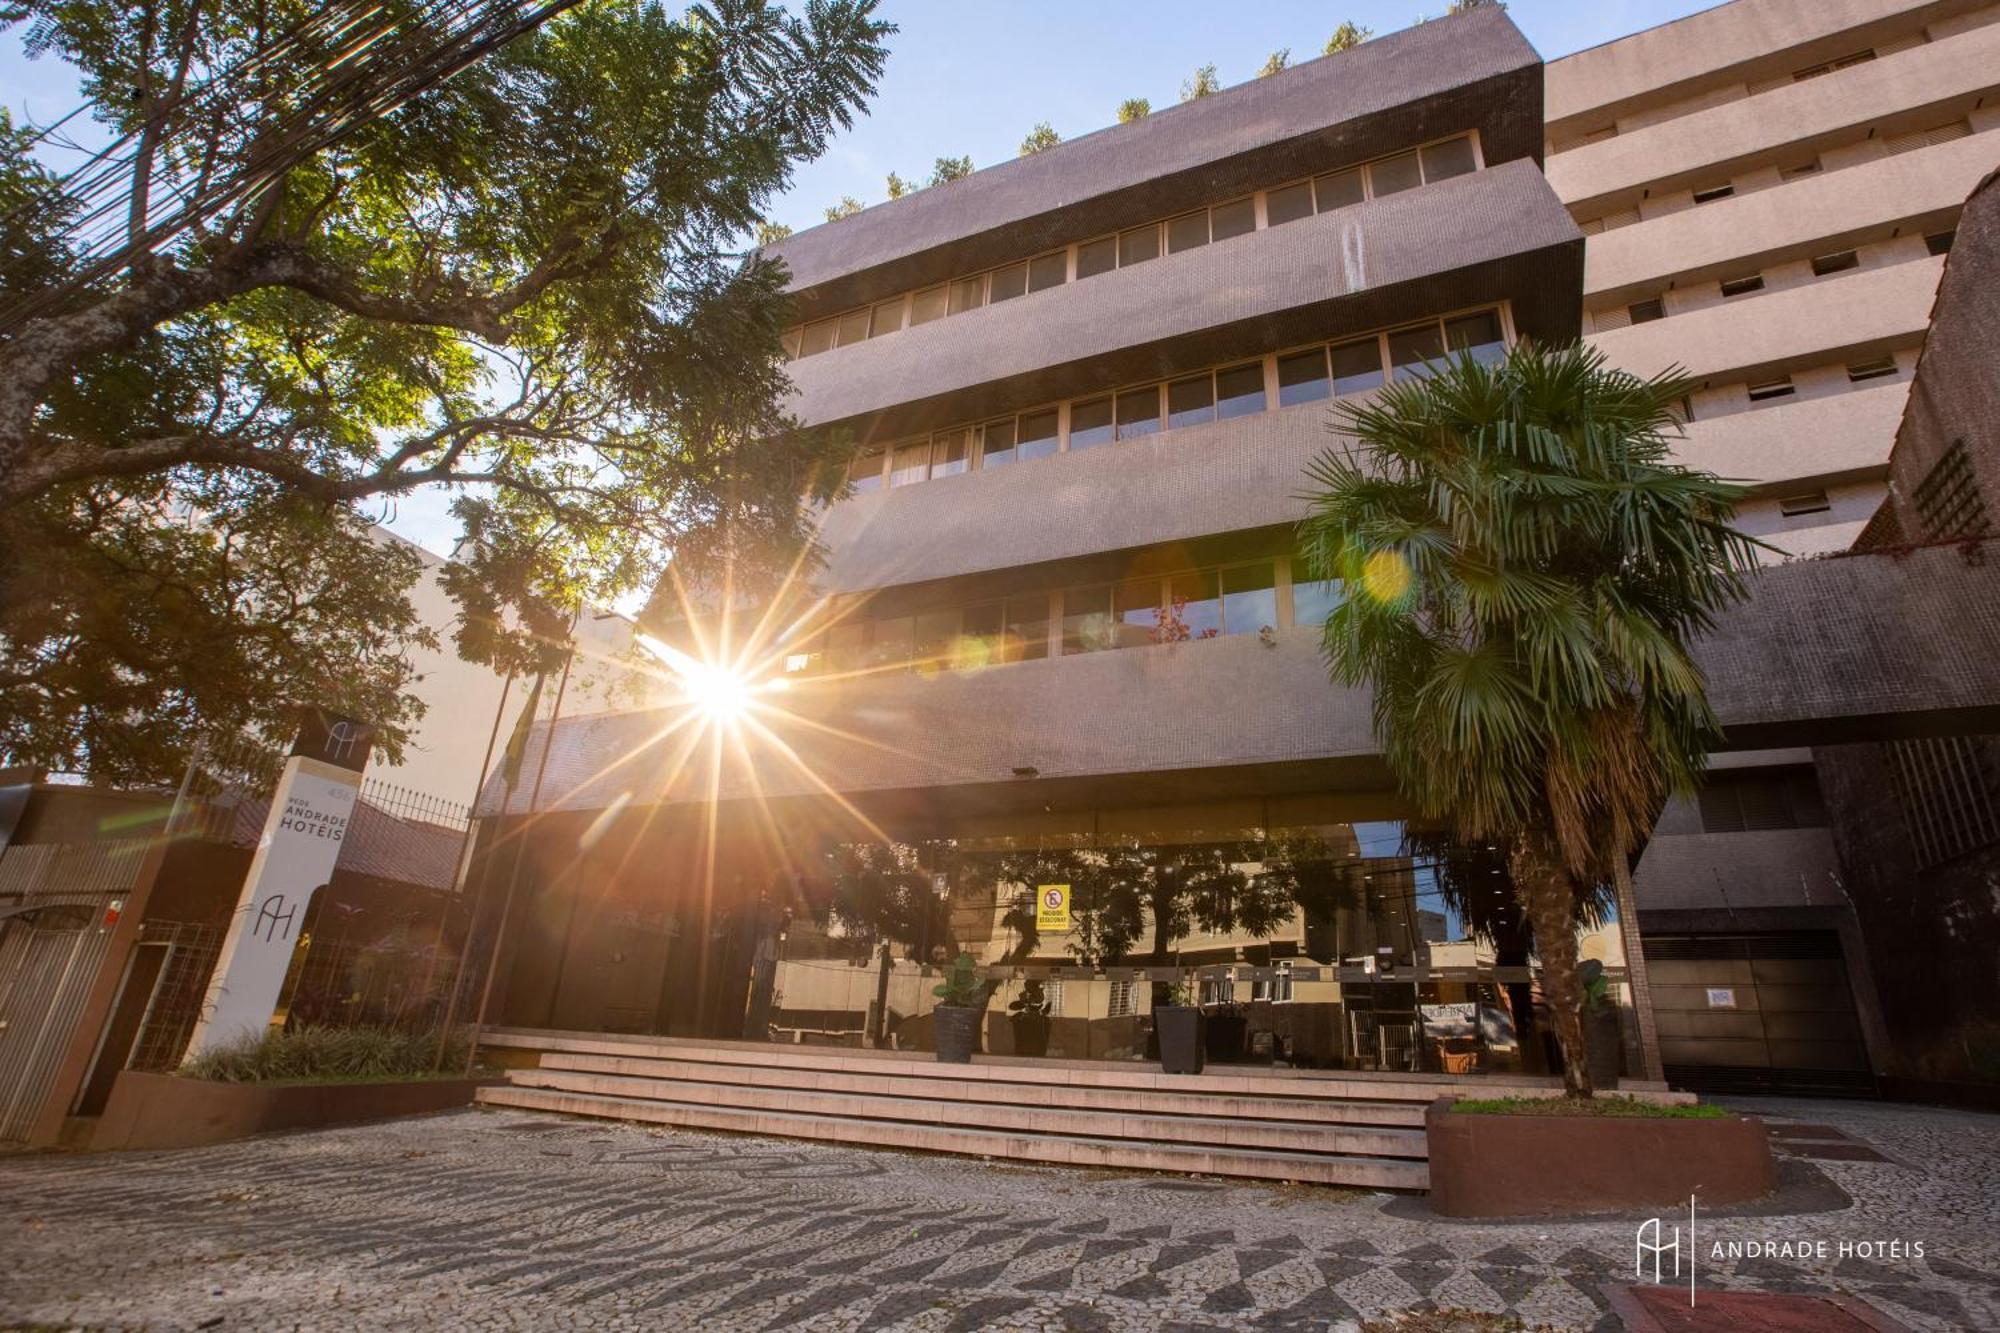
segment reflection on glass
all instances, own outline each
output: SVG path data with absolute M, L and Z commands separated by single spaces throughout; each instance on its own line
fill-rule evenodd
M 1229 368 L 1216 373 L 1217 414 L 1222 420 L 1265 410 L 1264 369 L 1262 361 Z
M 1443 347 L 1438 324 L 1432 323 L 1417 327 L 1390 333 L 1388 339 L 1393 374 L 1398 381 L 1427 377 L 1432 372 L 1427 362 L 1437 362 L 1443 356 Z
M 1167 619 L 1162 638 L 1169 642 L 1215 638 L 1221 632 L 1221 603 L 1216 572 L 1211 571 L 1195 571 L 1174 576 L 1171 580 Z
M 1066 590 L 1063 595 L 1062 654 L 1069 655 L 1106 650 L 1117 646 L 1111 613 L 1112 590 L 1108 585 L 1098 587 Z
M 1326 353 L 1322 347 L 1278 358 L 1279 402 L 1280 407 L 1327 398 L 1330 393 Z
M 985 278 L 981 275 L 957 280 L 950 284 L 948 313 L 953 314 L 962 313 L 983 304 Z
M 906 667 L 911 663 L 914 643 L 914 626 L 911 616 L 878 619 L 873 622 L 873 634 L 868 653 L 868 665 L 883 669 Z
M 960 613 L 955 609 L 920 613 L 914 619 L 914 635 L 913 656 L 918 669 L 926 674 L 933 672 L 949 660 L 954 642 L 960 634 Z
M 1421 150 L 1423 173 L 1426 183 L 1437 181 L 1472 172 L 1476 168 L 1471 139 L 1465 135 L 1441 143 L 1431 145 Z
M 1379 387 L 1384 381 L 1381 346 L 1378 337 L 1371 336 L 1334 346 L 1331 351 L 1335 393 L 1343 396 Z
M 1158 224 L 1150 224 L 1125 231 L 1119 236 L 1119 263 L 1121 267 L 1144 262 L 1157 257 L 1160 252 L 1160 228 Z
M 1275 567 L 1270 561 L 1225 569 L 1221 574 L 1223 619 L 1221 633 L 1228 635 L 1255 633 L 1266 627 L 1275 628 L 1278 622 L 1275 581 Z
M 1361 169 L 1354 168 L 1318 177 L 1314 183 L 1317 211 L 1324 213 L 1362 202 L 1365 194 Z
M 890 469 L 889 484 L 892 488 L 927 480 L 930 451 L 930 444 L 928 439 L 899 447 L 895 450 Z
M 937 433 L 933 438 L 930 475 L 933 479 L 963 473 L 969 469 L 971 428 L 961 427 Z
M 1253 198 L 1245 198 L 1214 206 L 1211 210 L 1211 238 L 1216 242 L 1255 231 L 1255 210 Z
M 877 304 L 873 309 L 870 328 L 870 336 L 879 336 L 898 331 L 903 327 L 905 304 L 901 297 Z
M 982 429 L 982 442 L 981 463 L 982 469 L 988 469 L 1016 461 L 1016 421 L 1010 417 L 987 422 Z
M 1293 620 L 1296 625 L 1317 628 L 1323 626 L 1327 618 L 1342 600 L 1340 583 L 1336 580 L 1315 580 L 1299 577 L 1298 572 L 1304 569 L 1304 561 L 1295 559 L 1292 564 L 1295 574 L 1293 585 Z
M 1295 220 L 1309 216 L 1314 212 L 1313 187 L 1309 181 L 1266 192 L 1267 225 L 1274 227 Z
M 1117 395 L 1116 412 L 1116 434 L 1118 439 L 1124 440 L 1154 433 L 1160 429 L 1160 396 L 1158 384 L 1139 389 L 1122 391 Z
M 1505 356 L 1505 350 L 1499 318 L 1496 312 L 1487 311 L 1450 320 L 1445 323 L 1446 344 L 1453 353 L 1466 352 L 1477 362 L 1487 365 L 1495 364 Z
M 1067 282 L 1067 252 L 1059 251 L 1054 253 L 1040 256 L 1028 262 L 1028 291 L 1039 292 Z
M 912 299 L 909 323 L 912 328 L 945 317 L 948 302 L 947 288 L 940 286 L 915 293 Z
M 838 344 L 844 347 L 864 341 L 868 336 L 870 324 L 871 311 L 866 308 L 852 311 L 838 317 Z
M 1369 169 L 1373 195 L 1378 198 L 1409 189 L 1421 184 L 1421 175 L 1417 153 L 1408 152 L 1370 164 Z
M 952 666 L 960 670 L 974 670 L 1001 662 L 1005 620 L 1004 604 L 998 601 L 963 608 L 960 618 L 959 636 L 952 646 Z
M 1022 296 L 1027 290 L 1028 265 L 1024 262 L 1011 265 L 993 272 L 989 279 L 989 302 L 996 303 Z
M 850 466 L 849 479 L 855 492 L 860 494 L 882 488 L 885 459 L 885 450 L 874 450 L 858 456 Z
M 1112 400 L 1108 396 L 1075 403 L 1070 408 L 1069 450 L 1074 452 L 1109 442 L 1114 438 Z
M 836 320 L 822 320 L 805 326 L 802 333 L 800 357 L 808 357 L 833 348 L 836 332 Z
M 1045 595 L 1009 598 L 1006 603 L 1005 643 L 1002 652 L 1004 661 L 1024 661 L 1045 658 L 1049 650 L 1049 598 Z
M 826 635 L 826 658 L 829 669 L 838 672 L 855 671 L 866 665 L 866 657 L 870 643 L 872 623 L 865 620 L 850 620 L 831 626 Z
M 1113 270 L 1117 265 L 1118 245 L 1116 237 L 1106 237 L 1080 244 L 1077 249 L 1076 274 L 1078 280 Z
M 1023 461 L 1048 457 L 1059 451 L 1059 413 L 1055 408 L 1022 414 L 1018 424 L 1018 457 Z
M 1168 252 L 1172 254 L 1206 245 L 1209 241 L 1209 224 L 1208 213 L 1204 210 L 1172 219 L 1166 224 Z
M 1167 398 L 1168 426 L 1174 428 L 1204 423 L 1215 419 L 1213 377 L 1205 373 L 1199 376 L 1172 382 L 1168 385 Z
M 1162 597 L 1162 581 L 1158 579 L 1124 581 L 1115 588 L 1113 612 L 1116 623 L 1116 646 L 1121 648 L 1142 646 L 1160 641 L 1165 618 Z

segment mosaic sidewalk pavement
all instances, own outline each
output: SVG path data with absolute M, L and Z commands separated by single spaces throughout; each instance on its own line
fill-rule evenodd
M 568 1328 L 746 1330 L 1079 1330 L 1321 1329 L 1426 1305 L 1488 1311 L 1559 1329 L 1617 1329 L 1598 1287 L 1631 1272 L 1631 1223 L 1447 1225 L 1385 1212 L 1386 1196 L 1010 1166 L 500 1112 L 470 1112 L 169 1153 L 0 1158 L 0 1323 L 97 1328 Z M 1838 1102 L 1743 1102 L 1743 1107 L 1841 1131 L 1889 1160 L 1813 1162 L 1855 1201 L 1851 1208 L 1814 1215 L 1703 1221 L 1700 1241 L 1924 1241 L 1924 1259 L 1760 1259 L 1701 1265 L 1703 1283 L 1770 1290 L 1847 1291 L 1918 1329 L 2000 1328 L 2000 1121 L 1966 1113 Z

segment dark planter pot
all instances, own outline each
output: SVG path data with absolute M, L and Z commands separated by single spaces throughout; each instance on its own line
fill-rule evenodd
M 1440 1214 L 1454 1217 L 1567 1216 L 1685 1205 L 1692 1195 L 1704 1206 L 1761 1199 L 1776 1190 L 1775 1167 L 1763 1121 L 1745 1116 L 1722 1119 L 1663 1119 L 1568 1115 L 1486 1115 L 1453 1112 L 1451 1099 L 1439 1098 L 1426 1113 L 1431 1207 Z
M 1205 1045 L 1205 1015 L 1195 1006 L 1169 1005 L 1156 1007 L 1153 1012 L 1155 1030 L 1158 1036 L 1161 1066 L 1165 1073 L 1200 1074 L 1204 1067 Z
M 270 1131 L 304 1129 L 434 1112 L 470 1105 L 478 1088 L 500 1081 L 494 1078 L 401 1080 L 343 1084 L 225 1083 L 129 1070 L 118 1074 L 105 1110 L 89 1142 L 95 1150 L 143 1150 L 205 1146 Z
M 1014 1054 L 1024 1056 L 1041 1057 L 1046 1055 L 1052 1026 L 1049 1016 L 1037 1014 L 1033 1015 L 1011 1015 L 1009 1021 L 1012 1029 Z
M 1584 1022 L 1588 1071 L 1593 1087 L 1598 1090 L 1616 1089 L 1622 1071 L 1623 1057 L 1623 1037 L 1617 1009 L 1610 1006 L 1586 1008 Z
M 933 1010 L 938 1062 L 968 1064 L 980 1045 L 980 1031 L 984 1016 L 983 1007 L 941 1005 Z

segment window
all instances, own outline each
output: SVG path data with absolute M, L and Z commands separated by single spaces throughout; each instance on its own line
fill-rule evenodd
M 1061 654 L 1069 655 L 1108 650 L 1117 646 L 1112 610 L 1112 588 L 1107 586 L 1065 590 L 1062 597 Z
M 1693 202 L 1698 205 L 1710 203 L 1730 197 L 1735 193 L 1733 184 L 1725 182 L 1693 190 Z
M 1215 419 L 1213 375 L 1205 373 L 1199 376 L 1171 382 L 1167 390 L 1167 408 L 1169 429 L 1209 422 Z
M 920 673 L 928 674 L 950 661 L 954 643 L 960 632 L 960 613 L 956 608 L 918 613 L 914 618 L 913 660 Z
M 1115 647 L 1137 647 L 1159 642 L 1165 618 L 1162 581 L 1157 579 L 1127 580 L 1114 589 L 1112 612 L 1115 622 Z
M 1217 242 L 1255 231 L 1255 211 L 1253 199 L 1246 197 L 1218 205 L 1211 209 L 1211 239 Z
M 1216 415 L 1222 420 L 1265 410 L 1265 398 L 1263 364 L 1259 361 L 1218 371 L 1216 375 Z
M 1882 357 L 1867 361 L 1849 364 L 1846 368 L 1848 380 L 1852 383 L 1859 383 L 1874 379 L 1894 376 L 1898 374 L 1898 367 L 1893 357 Z
M 1108 983 L 1109 990 L 1107 1016 L 1111 1018 L 1129 1017 L 1135 1015 L 1135 981 L 1128 979 L 1115 979 Z
M 1018 263 L 996 270 L 989 277 L 989 302 L 996 303 L 1025 295 L 1027 290 L 1028 264 Z
M 1795 387 L 1789 376 L 1748 385 L 1748 397 L 1753 404 L 1792 396 L 1795 392 Z
M 872 639 L 868 646 L 863 659 L 868 666 L 876 668 L 908 668 L 913 661 L 914 641 L 914 625 L 911 616 L 878 619 L 872 625 Z
M 2000 743 L 1990 737 L 1956 736 L 1944 738 L 1891 741 L 1885 747 L 1893 784 L 1920 871 L 2000 840 Z
M 1953 442 L 1916 488 L 1913 498 L 1927 539 L 1942 540 L 1984 533 L 1990 527 L 1983 499 L 1975 482 L 1963 439 Z
M 1713 773 L 1706 778 L 1696 800 L 1703 833 L 1754 832 L 1824 826 L 1826 814 L 1811 769 L 1776 769 Z
M 1024 461 L 1051 456 L 1060 450 L 1058 409 L 1050 408 L 1035 412 L 1023 414 L 1018 421 L 1018 457 Z
M 1872 49 L 1865 49 L 1819 64 L 1795 71 L 1792 76 L 1794 81 L 1802 81 L 1821 76 L 1831 72 L 1876 59 L 1876 52 Z
M 1725 299 L 1740 296 L 1762 290 L 1765 284 L 1761 274 L 1752 274 L 1724 280 L 1720 283 L 1721 294 Z
M 1314 182 L 1317 212 L 1324 213 L 1362 202 L 1365 197 L 1362 171 L 1358 167 L 1317 177 Z
M 945 317 L 947 309 L 947 288 L 940 286 L 915 293 L 912 299 L 909 321 L 911 328 Z
M 1324 347 L 1278 358 L 1279 406 L 1285 406 L 1322 399 L 1330 396 L 1331 388 L 1327 368 L 1327 355 Z
M 948 313 L 955 315 L 977 307 L 983 304 L 985 278 L 981 275 L 957 280 L 950 284 L 949 293 Z
M 1628 309 L 1631 324 L 1638 324 L 1655 321 L 1664 317 L 1663 299 L 1659 298 L 1633 303 Z
M 889 484 L 892 488 L 927 480 L 929 470 L 930 442 L 926 440 L 896 448 L 890 467 Z
M 1267 225 L 1273 227 L 1309 216 L 1314 212 L 1313 199 L 1313 188 L 1311 182 L 1301 182 L 1297 184 L 1270 191 L 1266 194 L 1266 211 Z
M 1036 257 L 1028 263 L 1028 290 L 1036 293 L 1067 282 L 1068 261 L 1066 251 Z
M 1278 621 L 1276 605 L 1275 566 L 1268 561 L 1256 564 L 1228 568 L 1221 572 L 1222 604 L 1222 634 L 1229 635 L 1256 633 L 1267 626 L 1275 628 Z
M 1195 571 L 1174 576 L 1171 580 L 1166 620 L 1161 629 L 1161 638 L 1168 642 L 1215 638 L 1221 631 L 1221 603 L 1217 574 L 1212 571 Z
M 1929 234 L 1924 238 L 1927 252 L 1930 256 L 1941 256 L 1949 253 L 1955 239 L 1955 229 Z
M 1899 154 L 1945 143 L 1967 136 L 1971 131 L 1969 119 L 1962 118 L 1939 126 L 1888 136 L 1883 141 L 1885 152 L 1891 155 Z
M 849 671 L 859 669 L 867 664 L 872 636 L 872 622 L 861 620 L 850 620 L 831 626 L 826 635 L 825 659 L 828 669 L 835 671 Z
M 1070 412 L 1069 450 L 1076 451 L 1089 448 L 1111 441 L 1114 435 L 1112 398 L 1107 396 L 1072 404 Z
M 1415 152 L 1408 152 L 1372 163 L 1368 169 L 1372 196 L 1379 198 L 1415 187 L 1422 183 L 1421 172 L 1418 156 Z
M 1001 660 L 1010 661 L 1038 660 L 1047 657 L 1049 649 L 1049 598 L 1042 593 L 1029 596 L 1009 598 L 1006 602 L 1005 642 Z
M 989 469 L 1016 461 L 1016 421 L 1012 418 L 1005 418 L 986 423 L 982 430 L 981 463 L 982 469 Z
M 1422 148 L 1421 153 L 1424 181 L 1429 183 L 1473 172 L 1476 166 L 1471 139 L 1465 135 Z
M 1819 173 L 1821 169 L 1821 162 L 1816 157 L 1781 169 L 1781 181 L 1788 182 Z
M 934 435 L 930 463 L 930 476 L 935 479 L 967 472 L 970 465 L 972 432 L 970 428 L 962 427 L 940 433 Z
M 849 312 L 839 317 L 837 341 L 839 346 L 849 346 L 866 340 L 869 334 L 871 311 L 866 308 Z
M 1370 337 L 1336 345 L 1331 350 L 1333 386 L 1336 393 L 1345 396 L 1378 387 L 1384 382 L 1383 362 L 1379 338 Z
M 1156 223 L 1124 231 L 1119 238 L 1119 263 L 1121 267 L 1140 263 L 1156 258 L 1160 253 L 1160 228 Z
M 1823 490 L 1787 497 L 1779 499 L 1779 508 L 1782 516 L 1789 518 L 1829 512 L 1831 508 L 1829 498 Z
M 836 322 L 832 320 L 822 320 L 807 325 L 803 328 L 800 357 L 808 357 L 829 350 L 835 345 Z
M 1315 580 L 1301 577 L 1306 568 L 1304 560 L 1295 557 L 1290 563 L 1293 574 L 1293 624 L 1300 626 L 1319 628 L 1342 600 L 1339 581 L 1335 580 Z
M 1166 225 L 1167 233 L 1167 247 L 1170 254 L 1178 253 L 1205 245 L 1209 242 L 1209 219 L 1206 210 L 1171 219 Z
M 1135 438 L 1157 432 L 1161 428 L 1160 385 L 1151 385 L 1140 389 L 1121 391 L 1116 397 L 1116 437 L 1120 440 Z
M 1811 262 L 1811 270 L 1815 277 L 1819 277 L 1859 268 L 1858 253 L 1852 249 L 1813 258 Z
M 903 326 L 905 310 L 905 302 L 900 298 L 877 304 L 873 309 L 871 318 L 870 337 L 877 337 L 900 330 Z
M 787 359 L 796 360 L 800 355 L 803 329 L 795 327 L 781 333 L 781 347 Z
M 1493 365 L 1504 357 L 1505 347 L 1498 315 L 1491 310 L 1447 320 L 1444 325 L 1446 346 L 1453 355 L 1464 353 L 1480 364 Z
M 854 489 L 858 494 L 879 489 L 883 486 L 883 472 L 885 464 L 885 451 L 878 449 L 861 454 L 850 464 L 849 479 Z
M 1109 236 L 1083 243 L 1077 247 L 1076 275 L 1079 280 L 1115 269 L 1118 261 L 1118 238 Z
M 1427 377 L 1430 372 L 1430 364 L 1440 359 L 1444 351 L 1436 322 L 1414 328 L 1393 332 L 1388 335 L 1392 373 L 1398 381 Z

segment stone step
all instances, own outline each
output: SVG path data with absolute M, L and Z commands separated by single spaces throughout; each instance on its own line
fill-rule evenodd
M 866 1146 L 947 1153 L 1070 1166 L 1160 1171 L 1382 1189 L 1421 1190 L 1428 1188 L 1428 1164 L 1419 1160 L 1176 1144 L 886 1120 L 583 1093 L 570 1090 L 507 1084 L 480 1089 L 479 1104 L 660 1124 Z
M 1130 1140 L 1200 1147 L 1417 1159 L 1427 1158 L 1426 1134 L 1420 1129 L 1338 1126 L 1281 1120 L 1187 1114 L 1139 1114 L 1107 1105 L 1081 1110 L 993 1101 L 969 1101 L 879 1090 L 873 1092 L 810 1090 L 547 1068 L 513 1072 L 509 1083 L 586 1095 L 712 1105 L 743 1110 L 1005 1131 L 1023 1134 Z
M 908 1074 L 886 1061 L 863 1073 L 800 1067 L 786 1062 L 762 1066 L 704 1061 L 698 1051 L 684 1051 L 669 1059 L 648 1055 L 610 1055 L 553 1051 L 540 1054 L 539 1068 L 738 1086 L 917 1097 L 967 1102 L 1128 1113 L 1259 1119 L 1334 1125 L 1422 1128 L 1426 1102 L 1354 1101 L 1317 1096 L 1292 1096 L 1282 1083 L 1256 1095 L 1212 1092 L 1201 1086 L 1160 1091 L 1035 1081 L 958 1080 Z

